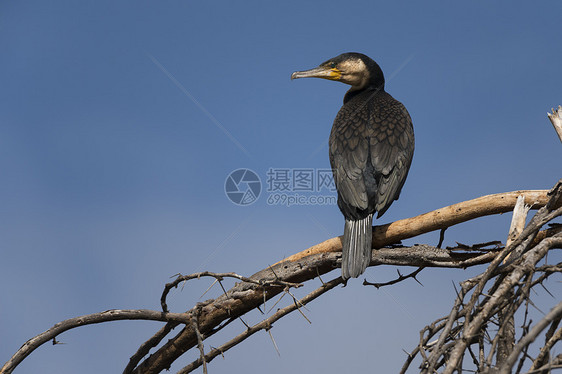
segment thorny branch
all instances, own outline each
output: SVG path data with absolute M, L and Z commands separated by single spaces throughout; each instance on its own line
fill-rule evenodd
M 283 287 L 290 287 L 299 288 L 303 284 L 288 282 L 278 279 L 270 280 L 272 281 L 261 279 L 254 279 L 242 276 L 235 273 L 214 273 L 206 271 L 187 275 L 181 275 L 180 273 L 174 281 L 165 285 L 161 298 L 161 305 L 164 312 L 169 311 L 166 302 L 166 298 L 170 290 L 177 287 L 180 283 L 195 279 L 199 279 L 203 277 L 211 277 L 216 279 L 216 281 L 220 283 L 225 278 L 232 278 L 240 280 L 246 283 L 257 285 L 264 287 L 272 287 L 276 286 Z
M 551 220 L 562 215 L 562 179 L 548 194 L 549 202 L 539 210 L 517 237 L 512 239 L 511 243 L 501 250 L 482 274 L 463 282 L 452 309 L 448 316 L 439 319 L 422 330 L 419 343 L 410 353 L 401 371 L 405 374 L 416 355 L 422 359 L 421 373 L 433 373 L 440 372 L 448 374 L 467 370 L 465 356 L 469 354 L 478 373 L 511 373 L 515 364 L 519 359 L 518 374 L 526 362 L 531 372 L 540 372 L 539 368 L 547 366 L 551 351 L 562 333 L 556 330 L 562 316 L 562 302 L 558 303 L 538 322 L 523 328 L 523 333 L 514 346 L 506 348 L 501 343 L 506 337 L 516 311 L 523 305 L 534 305 L 530 297 L 532 288 L 541 284 L 553 274 L 560 274 L 562 269 L 560 264 L 539 266 L 539 262 L 543 261 L 551 249 L 562 248 L 562 234 L 557 224 L 542 232 L 550 230 L 549 235 L 544 236 L 539 230 Z M 533 359 L 528 352 L 529 345 L 549 326 L 544 343 L 537 357 Z M 508 349 L 504 356 L 499 354 L 494 364 L 493 359 L 499 349 Z M 476 344 L 480 353 L 477 357 L 470 348 Z M 437 341 L 429 342 L 434 336 L 438 336 Z M 489 328 L 497 324 L 497 329 L 493 330 Z M 508 261 L 501 263 L 509 257 Z
M 446 373 L 461 370 L 463 363 L 462 357 L 472 344 L 480 344 L 478 353 L 469 352 L 479 368 L 486 369 L 484 349 L 485 341 L 494 343 L 487 329 L 497 311 L 503 308 L 511 314 L 528 298 L 530 289 L 545 282 L 551 274 L 560 273 L 560 264 L 536 266 L 551 248 L 562 247 L 562 229 L 556 226 L 540 231 L 541 227 L 561 213 L 560 183 L 548 194 L 544 191 L 519 191 L 482 197 L 387 225 L 374 227 L 373 242 L 376 247 L 370 266 L 387 265 L 419 267 L 413 272 L 404 276 L 398 271 L 398 278 L 384 283 L 365 283 L 380 287 L 393 284 L 415 277 L 422 269 L 430 267 L 464 268 L 480 264 L 491 263 L 483 274 L 463 282 L 451 312 L 428 326 L 420 334 L 420 342 L 410 354 L 401 372 L 405 372 L 418 354 L 423 358 L 422 373 L 432 373 L 443 367 Z M 36 348 L 53 339 L 66 330 L 87 324 L 123 319 L 159 320 L 166 323 L 155 335 L 146 341 L 130 359 L 123 373 L 158 373 L 168 368 L 178 358 L 190 349 L 198 349 L 201 357 L 182 369 L 179 373 L 188 373 L 203 365 L 205 370 L 211 360 L 261 330 L 270 332 L 275 321 L 296 310 L 307 318 L 300 308 L 343 282 L 340 277 L 328 282 L 321 281 L 321 286 L 299 300 L 289 290 L 338 268 L 341 261 L 341 239 L 336 237 L 264 269 L 248 278 L 234 273 L 218 273 L 204 272 L 188 275 L 181 275 L 164 287 L 161 299 L 162 311 L 108 311 L 64 321 L 25 343 L 0 370 L 2 374 L 9 373 Z M 383 247 L 404 239 L 435 230 L 441 230 L 440 246 L 447 227 L 482 216 L 506 212 L 512 209 L 519 195 L 524 195 L 526 204 L 539 211 L 523 231 L 509 246 L 502 248 L 497 242 L 443 249 L 426 245 Z M 170 291 L 182 283 L 205 277 L 213 278 L 223 289 L 222 296 L 199 303 L 186 313 L 169 313 L 166 300 Z M 267 301 L 279 294 L 292 296 L 292 303 L 277 310 L 262 321 L 245 330 L 222 345 L 205 352 L 203 343 L 206 339 L 251 310 L 258 309 Z M 560 333 L 554 329 L 534 365 L 535 371 L 550 365 L 560 365 L 556 357 L 548 361 L 550 351 Z M 558 312 L 554 312 L 554 318 L 531 327 L 527 336 L 553 325 Z M 222 283 L 228 277 L 240 282 L 226 291 Z M 514 300 L 502 300 L 507 288 L 513 289 Z M 179 325 L 183 328 L 170 339 L 169 334 Z M 496 279 L 486 294 L 482 292 L 485 286 Z M 510 252 L 509 262 L 501 264 Z M 153 348 L 159 348 L 151 355 L 147 356 Z M 511 360 L 503 366 L 511 368 Z M 470 295 L 470 302 L 464 299 Z
M 212 349 L 210 352 L 196 360 L 178 372 L 178 374 L 183 374 L 191 372 L 202 364 L 202 362 L 209 362 L 214 358 L 221 355 L 229 349 L 243 341 L 260 330 L 270 330 L 274 322 L 293 311 L 303 306 L 320 296 L 326 292 L 343 283 L 343 279 L 339 277 L 324 284 L 300 300 L 296 303 L 291 304 L 283 308 L 278 310 L 268 318 L 253 326 L 249 327 L 243 332 L 224 344 L 217 348 Z
M 407 275 L 402 275 L 398 269 L 397 268 L 398 278 L 395 279 L 387 282 L 379 283 L 375 283 L 369 282 L 366 280 L 364 280 L 363 285 L 369 285 L 373 286 L 377 289 L 381 287 L 395 284 L 405 280 L 405 279 L 412 278 L 419 284 L 422 285 L 416 277 L 424 268 L 425 267 L 421 267 Z

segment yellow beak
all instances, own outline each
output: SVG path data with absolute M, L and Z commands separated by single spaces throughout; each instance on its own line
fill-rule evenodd
M 340 80 L 342 74 L 340 70 L 336 68 L 319 67 L 308 70 L 292 72 L 291 79 L 308 78 L 321 78 L 331 80 Z

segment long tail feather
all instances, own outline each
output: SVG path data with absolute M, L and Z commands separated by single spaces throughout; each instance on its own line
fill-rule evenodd
M 371 261 L 372 231 L 372 224 L 373 214 L 359 220 L 353 220 L 345 219 L 344 235 L 342 247 L 342 277 L 345 281 L 350 278 L 356 278 L 363 273 Z

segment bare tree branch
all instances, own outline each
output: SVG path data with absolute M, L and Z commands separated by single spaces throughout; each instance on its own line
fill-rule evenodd
M 65 320 L 56 324 L 48 330 L 27 341 L 9 361 L 0 369 L 0 373 L 11 373 L 15 367 L 21 363 L 28 355 L 41 345 L 54 339 L 63 332 L 77 327 L 111 321 L 124 320 L 149 320 L 167 322 L 171 321 L 184 323 L 189 322 L 190 318 L 186 313 L 167 313 L 149 310 L 109 310 L 103 312 L 81 316 Z
M 552 371 L 552 369 L 562 369 L 562 354 L 558 354 L 553 360 L 537 369 L 531 370 L 524 374 L 550 374 Z
M 323 284 L 318 288 L 301 299 L 300 299 L 298 303 L 294 303 L 284 308 L 280 309 L 270 317 L 251 327 L 224 344 L 217 348 L 215 348 L 205 355 L 205 361 L 209 362 L 220 354 L 222 354 L 234 346 L 240 343 L 252 335 L 261 330 L 267 330 L 271 328 L 274 322 L 295 310 L 298 309 L 298 304 L 305 305 L 320 296 L 326 292 L 343 283 L 343 279 L 340 277 Z M 178 374 L 185 374 L 191 372 L 198 367 L 201 366 L 202 359 L 200 358 L 179 371 Z
M 498 338 L 493 340 L 493 345 L 497 344 L 497 362 L 503 362 L 511 352 L 515 343 L 515 331 L 514 314 L 517 309 L 513 307 L 513 304 L 509 304 L 499 311 L 498 315 L 500 327 L 496 336 Z M 512 220 L 506 242 L 506 246 L 510 246 L 512 242 L 518 238 L 524 229 L 528 212 L 530 207 L 524 204 L 524 196 L 520 195 L 517 199 L 513 212 Z M 508 291 L 507 299 L 513 299 L 512 290 Z M 503 263 L 508 260 L 510 253 L 508 253 Z
M 500 366 L 498 374 L 509 374 L 511 371 L 511 369 L 518 357 L 520 352 L 530 343 L 534 341 L 541 332 L 554 320 L 562 316 L 562 302 L 557 305 L 542 319 L 516 344 L 513 350 L 509 356 L 501 366 Z
M 554 345 L 558 342 L 562 341 L 562 328 L 560 328 L 554 333 L 550 332 L 546 334 L 545 345 L 541 349 L 530 370 L 536 369 L 541 366 L 546 365 L 550 355 L 550 351 Z M 553 327 L 552 331 L 557 327 L 560 321 L 560 317 L 558 317 L 553 320 L 551 327 Z
M 513 208 L 519 195 L 524 194 L 526 204 L 536 208 L 546 205 L 550 198 L 547 191 L 517 191 L 513 193 L 492 195 L 462 203 L 409 219 L 395 222 L 391 224 L 374 228 L 374 245 L 389 244 L 413 235 L 417 235 L 429 231 L 443 228 L 479 216 L 508 211 Z M 423 245 L 406 248 L 381 249 L 374 251 L 371 266 L 386 264 L 412 266 L 422 266 L 465 267 L 488 262 L 496 257 L 494 252 L 471 253 L 458 253 Z M 299 283 L 330 271 L 339 265 L 339 253 L 335 257 L 333 252 L 341 249 L 341 242 L 339 238 L 333 238 L 276 264 L 272 268 L 279 274 L 279 279 Z M 158 373 L 195 344 L 193 332 L 187 327 L 137 367 L 135 373 Z M 249 291 L 245 297 L 246 305 L 229 305 L 229 319 L 242 314 L 261 303 L 262 295 L 253 294 Z M 211 323 L 213 313 L 218 319 L 208 327 L 227 318 L 226 314 L 219 316 L 222 312 L 214 309 L 205 314 Z M 252 277 L 263 278 L 268 276 L 266 268 Z M 268 299 L 281 291 L 268 289 L 266 293 Z M 227 292 L 238 293 L 235 287 Z M 213 302 L 228 302 L 219 298 Z M 202 331 L 206 331 L 205 324 L 201 323 Z M 229 298 L 228 294 L 222 297 Z M 514 244 L 520 244 L 516 240 Z
M 518 195 L 525 195 L 525 205 L 530 205 L 532 209 L 537 209 L 543 206 L 549 201 L 548 190 L 521 190 L 517 191 L 484 196 L 442 208 L 414 217 L 393 222 L 385 225 L 373 227 L 373 247 L 378 248 L 429 232 L 442 229 L 483 216 L 505 213 L 514 210 Z M 287 258 L 282 261 L 294 261 L 312 254 L 341 251 L 341 237 L 334 237 Z
M 515 362 L 520 358 L 520 363 L 517 370 L 521 370 L 524 361 L 529 357 L 527 353 L 529 345 L 544 328 L 553 321 L 541 353 L 543 358 L 534 361 L 535 368 L 544 364 L 546 355 L 556 338 L 554 331 L 558 323 L 557 307 L 545 319 L 528 331 L 524 330 L 524 334 L 517 344 L 504 345 L 506 338 L 506 332 L 512 324 L 514 313 L 522 304 L 533 305 L 529 295 L 533 286 L 539 285 L 552 274 L 562 269 L 557 265 L 536 266 L 551 249 L 562 247 L 562 232 L 557 224 L 539 233 L 540 228 L 554 218 L 561 215 L 562 184 L 560 180 L 548 194 L 549 200 L 535 215 L 517 237 L 512 237 L 509 244 L 496 255 L 484 273 L 461 283 L 461 289 L 445 324 L 441 318 L 421 331 L 431 331 L 431 335 L 421 336 L 418 346 L 412 351 L 402 369 L 401 373 L 405 373 L 415 355 L 420 355 L 422 359 L 422 373 L 433 373 L 442 366 L 444 373 L 461 372 L 466 352 L 470 354 L 479 372 L 486 373 L 496 373 L 499 368 L 505 372 L 510 372 Z M 496 324 L 498 329 L 494 337 L 489 337 L 488 324 Z M 442 330 L 437 341 L 430 344 L 430 337 L 437 333 L 435 326 Z M 469 347 L 473 344 L 479 344 L 479 356 L 475 355 Z M 484 288 L 490 281 L 494 281 L 488 292 L 483 292 Z M 498 354 L 495 369 L 492 362 L 493 354 Z M 501 264 L 511 252 L 511 256 L 506 264 Z M 470 299 L 465 302 L 465 296 L 470 295 Z M 535 273 L 540 273 L 539 277 L 534 279 Z M 486 348 L 489 352 L 485 359 Z
M 508 287 L 516 286 L 529 267 L 536 268 L 536 264 L 551 247 L 562 245 L 562 236 L 560 226 L 538 232 L 541 227 L 562 211 L 560 195 L 555 189 L 549 192 L 541 190 L 521 191 L 486 196 L 440 209 L 429 213 L 374 228 L 374 251 L 370 266 L 387 265 L 419 267 L 414 272 L 389 282 L 376 284 L 380 287 L 414 277 L 425 267 L 463 268 L 492 262 L 485 273 L 463 283 L 454 306 L 448 317 L 440 319 L 423 330 L 418 347 L 410 354 L 402 372 L 406 370 L 409 364 L 418 353 L 424 358 L 424 368 L 445 366 L 460 370 L 464 349 L 460 350 L 458 337 L 464 335 L 466 342 L 482 341 L 484 330 L 479 330 L 489 317 L 508 304 L 500 299 Z M 337 236 L 260 271 L 248 278 L 234 273 L 218 273 L 204 272 L 188 275 L 181 275 L 164 287 L 161 300 L 163 311 L 107 311 L 64 321 L 27 342 L 1 369 L 0 373 L 11 373 L 16 366 L 37 347 L 69 329 L 87 324 L 126 319 L 158 320 L 167 323 L 154 336 L 145 342 L 131 358 L 123 373 L 158 373 L 166 369 L 185 352 L 195 347 L 199 348 L 200 358 L 184 368 L 180 373 L 186 373 L 208 362 L 260 330 L 270 331 L 272 324 L 295 309 L 304 314 L 300 308 L 342 282 L 340 277 L 326 283 L 299 300 L 290 292 L 291 288 L 301 287 L 304 282 L 321 276 L 339 267 L 341 263 L 341 241 Z M 384 246 L 433 230 L 444 230 L 448 227 L 477 217 L 509 211 L 515 204 L 517 196 L 525 194 L 525 203 L 535 209 L 541 208 L 530 223 L 507 248 L 490 248 L 480 245 L 444 249 L 426 245 L 385 248 Z M 225 326 L 281 293 L 291 295 L 293 302 L 241 333 L 224 344 L 205 353 L 203 341 L 220 330 Z M 166 301 L 170 291 L 181 283 L 195 280 L 210 276 L 223 287 L 224 293 L 216 298 L 199 303 L 186 313 L 169 313 Z M 527 288 L 515 292 L 516 304 L 522 302 L 529 287 L 541 283 L 560 268 L 544 265 L 537 280 L 527 282 Z M 499 274 L 485 302 L 477 303 L 474 293 L 481 292 L 484 284 Z M 180 325 L 182 329 L 142 362 L 152 348 L 158 347 L 174 328 Z M 224 289 L 222 282 L 227 277 L 240 281 L 228 290 Z M 471 302 L 464 304 L 464 297 L 473 292 Z M 500 265 L 511 251 L 509 262 Z M 429 340 L 440 333 L 436 341 Z M 470 351 L 474 361 L 479 359 Z
M 373 283 L 369 282 L 366 280 L 364 280 L 363 285 L 371 285 L 378 289 L 379 288 L 385 286 L 392 285 L 400 282 L 404 280 L 409 278 L 413 278 L 417 283 L 421 285 L 421 283 L 417 280 L 416 276 L 425 268 L 421 267 L 411 273 L 403 276 L 397 268 L 398 276 L 399 277 L 395 279 L 387 282 L 379 283 Z
M 183 275 L 179 274 L 173 282 L 166 284 L 161 297 L 161 305 L 164 312 L 168 311 L 166 303 L 166 298 L 170 290 L 177 287 L 180 283 L 195 279 L 199 279 L 203 277 L 210 277 L 214 278 L 220 283 L 224 278 L 232 278 L 240 280 L 244 282 L 265 287 L 272 287 L 276 286 L 283 287 L 288 287 L 286 286 L 297 288 L 302 286 L 302 284 L 296 283 L 286 282 L 282 280 L 276 279 L 269 281 L 261 279 L 255 279 L 249 278 L 233 273 L 215 273 L 206 271 L 204 272 L 200 272 L 188 275 Z
M 559 105 L 557 110 L 553 109 L 552 108 L 552 113 L 547 113 L 547 115 L 551 122 L 561 142 L 562 142 L 562 106 Z
M 198 328 L 197 315 L 200 311 L 197 309 L 191 312 L 192 319 L 191 320 L 191 325 L 194 330 L 195 330 L 197 339 L 197 345 L 200 352 L 200 359 L 202 363 L 203 367 L 203 374 L 207 374 L 207 361 L 205 358 L 205 356 L 203 340 L 204 339 Z

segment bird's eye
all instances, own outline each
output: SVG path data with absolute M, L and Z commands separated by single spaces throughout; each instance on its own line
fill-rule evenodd
M 337 65 L 335 62 L 331 62 L 330 65 L 331 68 L 336 68 L 336 64 Z

